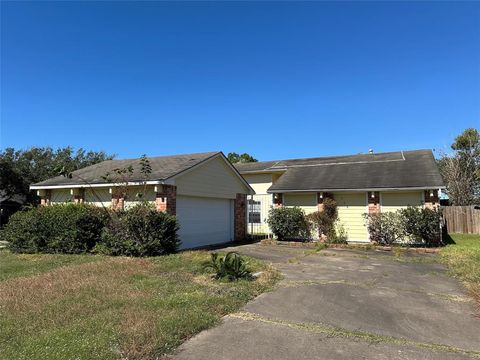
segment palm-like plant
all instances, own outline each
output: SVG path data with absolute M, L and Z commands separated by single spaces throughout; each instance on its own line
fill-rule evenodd
M 250 272 L 247 267 L 248 263 L 242 256 L 235 252 L 228 252 L 225 256 L 221 256 L 217 253 L 212 253 L 210 261 L 205 265 L 206 268 L 213 269 L 216 273 L 215 278 L 227 278 L 231 281 L 242 279 L 249 279 L 252 277 Z

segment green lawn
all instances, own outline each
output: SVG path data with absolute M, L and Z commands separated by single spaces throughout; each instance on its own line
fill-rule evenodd
M 458 278 L 463 281 L 465 285 L 480 304 L 480 235 L 456 234 L 450 234 L 451 238 L 455 243 L 446 246 L 441 252 L 441 260 L 448 265 L 454 275 Z
M 171 351 L 187 338 L 218 323 L 223 315 L 237 310 L 249 300 L 272 287 L 278 278 L 278 273 L 266 264 L 250 259 L 250 266 L 253 271 L 264 270 L 262 276 L 254 282 L 245 280 L 231 283 L 214 280 L 201 264 L 209 258 L 208 252 L 187 252 L 169 256 L 153 258 L 132 258 L 118 257 L 54 255 L 17 255 L 3 249 L 0 253 L 0 359 L 81 359 L 156 358 Z

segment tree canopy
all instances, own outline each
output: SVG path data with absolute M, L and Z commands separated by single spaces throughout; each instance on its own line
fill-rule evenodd
M 257 162 L 259 161 L 247 153 L 240 154 L 233 152 L 229 152 L 231 153 L 228 153 L 227 157 L 230 162 L 234 164 L 237 163 L 244 163 Z
M 480 135 L 477 129 L 473 128 L 468 128 L 456 137 L 451 147 L 454 152 L 451 156 L 446 154 L 439 160 L 439 167 L 446 186 L 449 199 L 452 205 L 471 205 L 480 202 Z
M 63 172 L 71 172 L 81 168 L 95 164 L 105 160 L 113 159 L 115 155 L 110 155 L 102 151 L 87 151 L 81 148 L 75 151 L 72 147 L 68 147 L 60 148 L 55 150 L 50 147 L 33 147 L 28 149 L 23 149 L 17 150 L 13 148 L 6 148 L 0 152 L 0 183 L 1 195 L 6 201 L 16 195 L 26 199 L 26 203 L 36 203 L 38 199 L 29 189 L 30 184 L 42 181 L 60 174 Z

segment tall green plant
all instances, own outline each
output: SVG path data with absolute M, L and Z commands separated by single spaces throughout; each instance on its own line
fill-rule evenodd
M 226 278 L 232 281 L 242 279 L 247 279 L 251 278 L 251 273 L 248 269 L 248 263 L 242 256 L 235 252 L 229 252 L 224 256 L 219 256 L 218 253 L 212 253 L 211 258 L 209 262 L 205 264 L 205 269 L 214 269 L 216 278 Z
M 277 208 L 272 208 L 269 212 L 267 223 L 274 234 L 279 240 L 292 239 L 306 239 L 310 238 L 311 232 L 311 227 L 309 222 L 306 217 L 305 212 L 300 207 L 279 207 Z

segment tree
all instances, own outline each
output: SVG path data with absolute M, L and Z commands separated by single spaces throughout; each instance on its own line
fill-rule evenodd
M 449 198 L 452 205 L 471 205 L 479 201 L 480 195 L 480 134 L 475 128 L 469 128 L 456 137 L 451 147 L 455 152 L 451 155 L 444 154 L 439 161 L 439 167 L 446 186 Z
M 228 153 L 227 157 L 230 162 L 234 164 L 237 163 L 243 163 L 258 162 L 258 160 L 246 153 L 240 154 L 233 152 L 229 152 L 231 153 Z
M 114 159 L 113 155 L 106 154 L 105 152 L 87 151 L 81 148 L 76 151 L 71 147 L 60 148 L 54 151 L 51 147 L 34 147 L 24 150 L 16 150 L 13 148 L 7 148 L 0 152 L 0 180 L 2 195 L 10 198 L 17 194 L 25 197 L 28 204 L 34 204 L 38 202 L 38 197 L 29 190 L 30 184 L 42 181 L 61 174 L 71 172 L 84 167 L 92 165 L 105 160 Z

